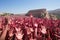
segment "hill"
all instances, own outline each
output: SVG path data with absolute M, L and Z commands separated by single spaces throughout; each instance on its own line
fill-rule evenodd
M 51 14 L 56 15 L 59 19 L 60 17 L 60 9 L 57 9 L 53 10 L 49 10 L 48 13 Z

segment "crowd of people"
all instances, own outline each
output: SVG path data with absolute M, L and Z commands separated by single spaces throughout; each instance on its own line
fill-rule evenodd
M 44 18 L 36 18 L 32 16 L 28 17 L 12 16 L 11 16 L 7 18 L 1 16 L 0 19 L 0 40 L 60 40 L 60 20 L 56 20 Z

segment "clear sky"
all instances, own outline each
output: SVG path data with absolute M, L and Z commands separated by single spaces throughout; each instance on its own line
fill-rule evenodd
M 46 8 L 48 10 L 53 10 L 59 8 L 60 8 L 60 0 L 0 0 L 0 12 L 4 12 L 17 13 L 25 13 L 29 11 L 29 10 L 36 9 Z

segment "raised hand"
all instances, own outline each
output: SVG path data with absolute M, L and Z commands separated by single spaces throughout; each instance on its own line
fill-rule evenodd
M 5 39 L 7 32 L 9 29 L 8 25 L 7 24 L 3 31 L 2 36 L 1 34 L 0 40 L 5 40 Z

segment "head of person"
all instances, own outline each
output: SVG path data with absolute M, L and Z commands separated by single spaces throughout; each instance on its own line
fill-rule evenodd
M 13 37 L 14 33 L 14 30 L 12 29 L 11 28 L 8 32 L 9 37 Z
M 20 31 L 15 33 L 16 38 L 19 40 L 21 40 L 23 38 L 23 34 L 24 35 L 22 30 L 20 30 Z

